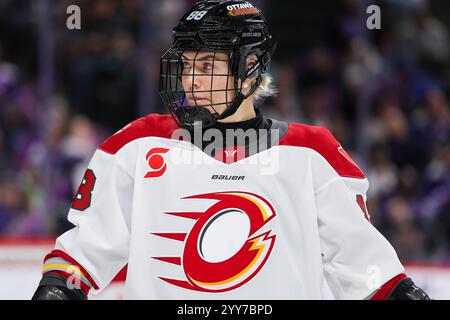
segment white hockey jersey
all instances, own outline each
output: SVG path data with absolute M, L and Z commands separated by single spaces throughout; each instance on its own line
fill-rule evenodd
M 322 299 L 324 278 L 337 299 L 364 299 L 382 285 L 405 271 L 393 248 L 370 222 L 365 204 L 368 180 L 327 129 L 299 124 L 289 124 L 281 139 L 269 149 L 236 161 L 226 162 L 215 160 L 189 142 L 170 138 L 177 127 L 170 115 L 151 114 L 132 123 L 105 141 L 95 153 L 74 199 L 68 218 L 75 226 L 57 239 L 55 249 L 44 259 L 44 273 L 55 273 L 76 279 L 84 291 L 104 289 L 124 266 L 128 265 L 125 289 L 125 299 Z

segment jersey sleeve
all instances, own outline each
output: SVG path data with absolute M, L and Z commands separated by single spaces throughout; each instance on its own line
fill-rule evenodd
M 54 273 L 61 275 L 73 282 L 77 281 L 83 291 L 88 292 L 90 288 L 101 289 L 107 286 L 118 272 L 126 265 L 128 257 L 130 232 L 130 219 L 133 191 L 133 179 L 116 156 L 98 149 L 92 158 L 77 192 L 73 199 L 67 219 L 75 226 L 57 238 L 55 248 L 44 260 L 43 274 Z
M 371 224 L 365 203 L 369 182 L 362 172 L 330 133 L 326 131 L 323 136 L 323 142 L 327 145 L 328 153 L 315 153 L 312 157 L 313 174 L 315 178 L 315 199 L 322 257 L 325 278 L 333 294 L 336 299 L 365 299 L 389 280 L 405 271 L 401 264 L 394 249 L 379 231 Z

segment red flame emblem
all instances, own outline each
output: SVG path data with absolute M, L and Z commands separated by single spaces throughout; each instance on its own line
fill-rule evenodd
M 262 268 L 267 261 L 274 246 L 276 237 L 271 230 L 261 231 L 263 227 L 276 216 L 273 206 L 267 200 L 255 194 L 246 192 L 218 192 L 191 196 L 182 199 L 212 199 L 218 201 L 204 212 L 180 212 L 166 213 L 174 216 L 196 220 L 196 222 L 189 233 L 152 233 L 157 236 L 184 242 L 183 257 L 152 257 L 158 260 L 178 265 L 183 268 L 186 279 L 181 280 L 159 277 L 164 281 L 180 287 L 192 290 L 215 293 L 228 291 L 238 288 L 252 279 Z M 208 230 L 212 230 L 214 223 L 221 218 L 233 214 L 242 214 L 248 222 L 248 229 L 245 233 L 243 245 L 237 248 L 230 256 L 212 261 L 206 255 L 204 251 Z

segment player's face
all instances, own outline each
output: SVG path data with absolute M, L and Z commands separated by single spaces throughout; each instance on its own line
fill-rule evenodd
M 202 106 L 206 108 L 212 113 L 216 113 L 221 114 L 234 99 L 234 79 L 230 73 L 228 54 L 216 52 L 191 52 L 187 51 L 182 54 L 183 64 L 182 84 L 186 94 L 188 105 L 192 107 Z

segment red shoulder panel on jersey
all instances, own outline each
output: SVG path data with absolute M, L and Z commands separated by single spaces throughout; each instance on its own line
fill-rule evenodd
M 174 120 L 171 115 L 154 114 L 150 114 L 132 122 L 103 142 L 99 148 L 101 150 L 111 154 L 115 154 L 122 148 L 129 143 L 140 138 L 153 136 L 156 137 L 170 138 L 173 131 L 179 127 Z
M 316 126 L 311 126 L 295 123 L 291 123 L 286 133 L 279 141 L 278 145 L 303 147 L 312 149 L 321 154 L 336 171 L 340 176 L 344 177 L 364 179 L 366 177 L 359 167 L 358 167 L 327 128 Z

